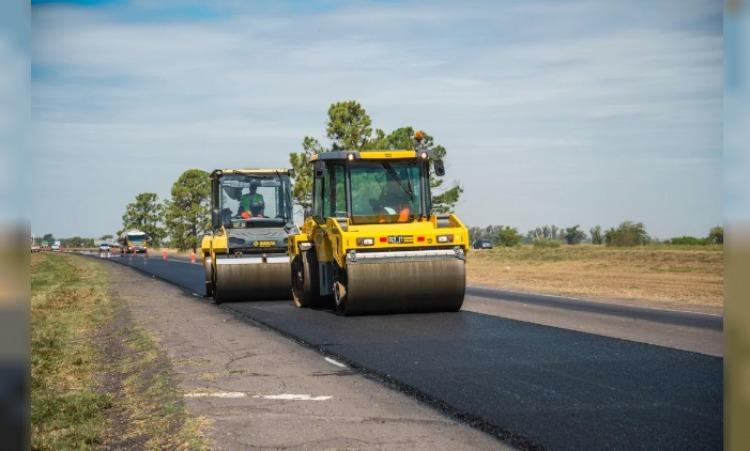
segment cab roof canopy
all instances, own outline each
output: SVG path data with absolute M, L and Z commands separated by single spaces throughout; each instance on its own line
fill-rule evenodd
M 347 159 L 352 160 L 374 160 L 407 159 L 415 159 L 419 156 L 424 154 L 423 158 L 429 158 L 433 156 L 431 151 L 424 150 L 420 151 L 414 150 L 375 150 L 371 151 L 339 151 L 323 152 L 312 155 L 310 161 L 313 162 L 320 160 L 343 160 Z
M 212 179 L 226 174 L 241 175 L 248 175 L 267 176 L 279 174 L 292 175 L 292 169 L 284 168 L 247 168 L 243 169 L 215 169 L 210 175 Z

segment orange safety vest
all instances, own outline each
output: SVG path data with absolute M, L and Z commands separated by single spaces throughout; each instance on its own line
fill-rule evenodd
M 409 207 L 404 207 L 399 213 L 398 222 L 408 222 L 410 213 L 410 211 Z
M 410 208 L 408 207 L 404 207 L 404 208 L 400 210 L 397 220 L 397 222 L 408 222 L 410 213 Z M 385 223 L 386 221 L 385 217 L 381 215 L 379 215 L 378 219 L 378 223 Z

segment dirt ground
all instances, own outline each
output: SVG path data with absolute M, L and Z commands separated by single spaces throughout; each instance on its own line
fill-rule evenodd
M 150 336 L 168 361 L 169 377 L 183 397 L 191 416 L 197 416 L 201 431 L 214 449 L 278 448 L 305 449 L 501 449 L 507 447 L 494 438 L 455 421 L 403 394 L 389 389 L 350 370 L 343 365 L 261 326 L 249 323 L 199 298 L 185 294 L 178 288 L 144 276 L 131 269 L 112 264 L 106 264 L 112 292 L 127 308 L 134 322 Z
M 638 304 L 719 314 L 723 311 L 724 289 L 723 264 L 723 249 L 715 246 L 689 247 L 685 248 L 648 246 L 640 248 L 609 248 L 603 246 L 581 245 L 577 246 L 562 246 L 556 249 L 537 249 L 532 246 L 471 251 L 467 260 L 467 283 L 511 290 L 579 297 L 611 302 Z

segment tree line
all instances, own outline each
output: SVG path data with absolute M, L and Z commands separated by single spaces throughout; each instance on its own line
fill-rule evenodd
M 137 229 L 149 234 L 154 246 L 168 245 L 183 250 L 197 248 L 201 236 L 210 232 L 210 182 L 208 173 L 199 169 L 190 169 L 181 174 L 172 186 L 170 198 L 161 201 L 156 193 L 148 192 L 137 194 L 134 201 L 128 204 L 122 218 L 123 230 Z M 379 128 L 373 128 L 371 117 L 357 101 L 349 100 L 331 104 L 327 113 L 326 130 L 327 146 L 311 135 L 302 138 L 302 152 L 289 154 L 289 163 L 294 171 L 292 196 L 294 203 L 305 211 L 311 207 L 313 177 L 310 162 L 312 155 L 329 151 L 350 150 L 368 151 L 373 150 L 416 149 L 413 126 L 398 127 L 389 133 Z M 649 236 L 643 223 L 627 221 L 606 230 L 598 225 L 589 229 L 588 234 L 578 225 L 563 228 L 552 225 L 541 226 L 522 234 L 514 227 L 503 225 L 469 228 L 471 240 L 486 239 L 499 246 L 514 246 L 524 243 L 539 246 L 558 246 L 563 243 L 574 245 L 584 242 L 614 246 L 631 246 L 647 244 L 657 240 Z M 452 211 L 464 190 L 458 182 L 446 187 L 443 178 L 430 174 L 433 209 L 439 213 Z M 674 244 L 706 244 L 723 242 L 723 229 L 719 226 L 711 229 L 707 238 L 679 237 L 668 241 Z M 438 158 L 445 159 L 448 150 L 435 142 L 433 137 L 425 133 L 422 144 Z
M 546 225 L 537 227 L 522 234 L 514 227 L 503 225 L 491 225 L 483 227 L 474 226 L 469 228 L 470 239 L 473 244 L 477 240 L 488 240 L 496 246 L 512 247 L 522 244 L 530 244 L 540 247 L 557 247 L 562 244 L 575 245 L 586 242 L 597 245 L 618 246 L 634 246 L 658 243 L 681 245 L 696 245 L 723 244 L 723 226 L 716 226 L 711 228 L 706 237 L 699 237 L 683 236 L 661 241 L 649 235 L 644 224 L 640 222 L 624 221 L 620 225 L 605 230 L 599 225 L 590 228 L 588 234 L 578 225 L 567 227 L 560 227 L 553 225 Z
M 77 236 L 69 238 L 56 238 L 52 233 L 48 233 L 41 236 L 33 237 L 34 243 L 41 246 L 52 246 L 56 241 L 60 241 L 61 246 L 65 248 L 76 248 L 95 247 L 95 239 Z

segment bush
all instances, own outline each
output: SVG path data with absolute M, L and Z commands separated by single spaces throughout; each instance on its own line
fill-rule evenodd
M 508 226 L 501 226 L 497 233 L 495 243 L 507 247 L 513 247 L 518 245 L 522 242 L 522 237 L 516 228 Z
M 586 233 L 582 230 L 580 230 L 580 225 L 574 225 L 576 226 L 566 228 L 563 235 L 565 240 L 567 244 L 572 245 L 578 244 L 582 242 L 586 237 Z
M 634 223 L 630 221 L 625 221 L 616 228 L 611 228 L 605 232 L 605 242 L 607 246 L 635 246 L 649 244 L 650 238 L 643 223 Z
M 599 245 L 603 244 L 604 240 L 601 227 L 602 226 L 596 226 L 591 228 L 589 232 L 590 232 L 592 244 Z
M 534 241 L 534 247 L 541 248 L 559 248 L 561 244 L 559 240 L 547 238 L 539 238 Z
M 723 244 L 723 237 L 724 231 L 722 226 L 716 226 L 711 228 L 707 239 L 710 243 L 717 244 Z
M 691 236 L 683 236 L 681 237 L 672 238 L 669 242 L 673 245 L 705 245 L 710 244 L 709 238 L 699 238 Z

